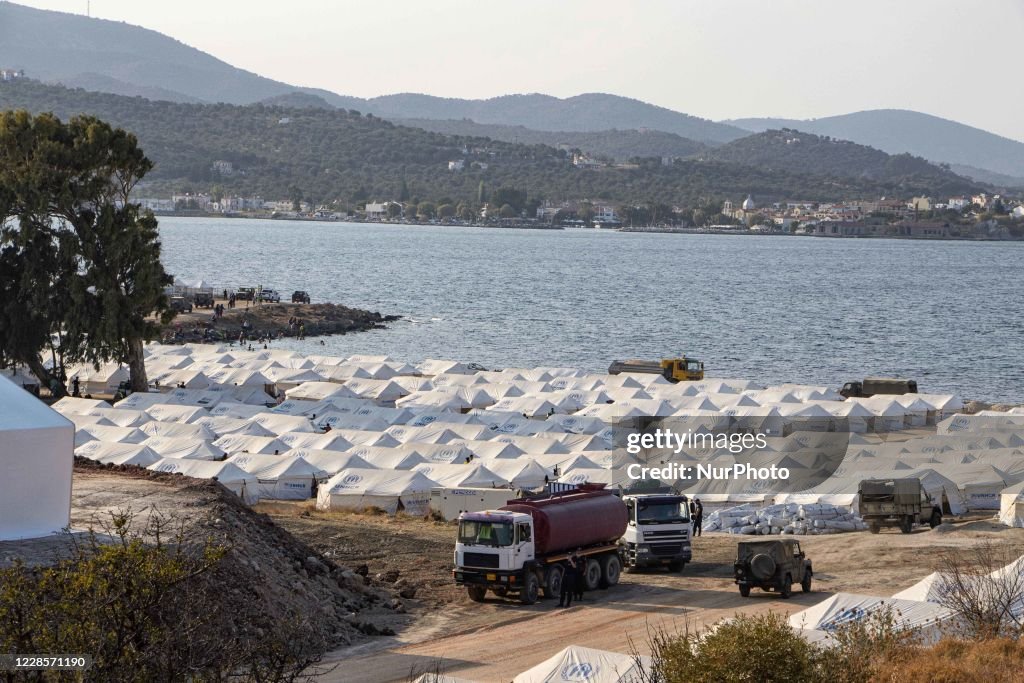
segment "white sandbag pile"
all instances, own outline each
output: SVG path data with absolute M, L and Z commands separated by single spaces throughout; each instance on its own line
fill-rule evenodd
M 789 534 L 796 535 L 817 535 L 866 530 L 868 526 L 860 517 L 846 508 L 823 503 L 802 505 L 790 503 L 771 505 L 760 509 L 748 504 L 715 511 L 709 514 L 702 527 L 703 531 L 720 531 L 733 534 L 756 535 Z

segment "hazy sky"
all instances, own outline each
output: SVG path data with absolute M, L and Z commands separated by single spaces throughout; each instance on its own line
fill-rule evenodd
M 279 80 L 363 97 L 399 92 L 422 92 L 441 96 L 481 98 L 510 93 L 541 92 L 559 96 L 598 91 L 629 96 L 699 116 L 716 119 L 755 116 L 814 117 L 872 108 L 908 108 L 950 118 L 1024 141 L 1024 93 L 1020 79 L 1024 0 L 503 0 L 291 0 L 283 3 L 263 0 L 92 0 L 92 16 L 124 21 L 160 31 L 240 67 Z M 15 0 L 39 8 L 85 13 L 87 0 Z

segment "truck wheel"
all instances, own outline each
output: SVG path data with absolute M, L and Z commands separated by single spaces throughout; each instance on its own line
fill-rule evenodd
M 668 568 L 669 572 L 677 573 L 682 572 L 685 566 L 685 562 L 681 561 L 673 561 L 669 563 Z
M 875 523 L 871 523 L 869 527 L 869 529 L 870 533 L 874 534 L 878 534 L 879 533 L 881 529 L 880 525 Z
M 792 595 L 792 580 L 791 575 L 787 574 L 784 579 L 781 587 L 779 592 L 782 598 L 787 599 Z
M 913 524 L 913 519 L 909 516 L 905 516 L 900 523 L 900 529 L 903 534 L 909 534 L 912 532 Z
M 938 526 L 942 523 L 942 515 L 938 510 L 934 510 L 929 523 L 931 528 L 933 529 Z
M 584 577 L 586 590 L 591 591 L 598 589 L 600 586 L 602 573 L 600 565 L 596 559 L 588 558 L 585 563 L 585 572 Z
M 801 584 L 802 591 L 805 593 L 810 593 L 812 589 L 812 572 L 806 572 Z
M 531 605 L 536 603 L 539 595 L 539 581 L 534 573 L 530 572 L 526 574 L 523 586 L 520 593 L 520 602 L 525 605 Z
M 544 594 L 546 598 L 558 598 L 560 597 L 563 580 L 563 573 L 561 569 L 553 566 L 548 573 L 544 588 Z
M 605 588 L 617 585 L 619 582 L 621 574 L 621 563 L 618 555 L 609 555 L 601 561 L 601 572 L 602 576 L 601 583 L 601 587 Z
M 467 592 L 470 599 L 475 602 L 483 602 L 486 595 L 486 586 L 470 585 L 467 588 Z
M 749 585 L 745 584 L 739 584 L 739 590 L 741 597 L 746 598 L 750 596 L 751 589 Z

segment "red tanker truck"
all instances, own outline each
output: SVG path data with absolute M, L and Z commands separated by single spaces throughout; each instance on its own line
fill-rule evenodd
M 605 588 L 618 584 L 624 560 L 618 540 L 626 530 L 628 515 L 626 504 L 601 485 L 583 485 L 576 489 L 513 501 L 496 510 L 460 514 L 453 572 L 456 584 L 466 586 L 469 597 L 478 602 L 483 600 L 489 590 L 499 597 L 516 596 L 524 604 L 535 604 L 542 590 L 546 597 L 558 597 L 561 589 L 563 563 L 573 553 L 583 559 L 582 571 L 587 589 Z

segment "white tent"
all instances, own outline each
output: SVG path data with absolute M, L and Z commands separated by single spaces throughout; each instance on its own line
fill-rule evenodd
M 112 423 L 124 427 L 137 427 L 154 420 L 149 414 L 143 411 L 124 408 L 112 408 L 104 406 L 100 408 L 94 408 L 87 413 L 91 415 L 101 416 L 108 420 Z
M 161 437 L 151 437 L 141 444 L 149 448 L 162 457 L 169 458 L 208 460 L 219 460 L 225 455 L 224 451 L 213 446 L 205 440 L 200 438 L 187 438 Z
M 190 459 L 164 458 L 146 468 L 155 471 L 169 473 L 175 473 L 198 479 L 214 479 L 241 498 L 244 502 L 251 504 L 259 501 L 256 488 L 257 480 L 255 476 L 228 462 L 214 462 Z
M 0 541 L 38 537 L 59 531 L 69 525 L 75 426 L 66 418 L 5 377 L 0 379 L 0 490 Z
M 243 452 L 257 454 L 275 454 L 279 455 L 289 450 L 289 446 L 273 437 L 262 437 L 231 435 L 226 435 L 213 442 L 213 446 L 229 454 L 234 454 Z
M 788 620 L 793 628 L 832 632 L 848 623 L 866 620 L 872 614 L 891 607 L 895 621 L 904 629 L 916 629 L 926 644 L 936 642 L 944 635 L 944 631 L 953 624 L 954 614 L 951 610 L 934 603 L 840 592 L 805 610 L 792 614 Z
M 375 469 L 374 467 L 357 455 L 341 452 L 299 448 L 287 452 L 285 456 L 296 456 L 301 457 L 315 467 L 325 472 L 330 476 L 344 469 Z
M 161 459 L 161 456 L 147 446 L 137 444 L 91 441 L 75 449 L 75 455 L 88 458 L 104 464 L 125 465 L 135 465 L 141 467 L 147 467 Z
M 246 419 L 220 416 L 208 416 L 197 420 L 194 424 L 206 426 L 213 431 L 218 438 L 228 434 L 234 434 L 252 436 L 274 436 L 273 432 L 261 426 Z
M 94 425 L 84 425 L 76 431 L 76 441 L 78 441 L 80 433 L 86 433 L 96 440 L 105 442 L 126 443 L 138 444 L 146 440 L 149 436 L 138 428 L 100 425 L 92 424 Z M 84 443 L 86 439 L 81 440 Z
M 401 510 L 416 516 L 424 515 L 429 511 L 430 490 L 438 485 L 420 472 L 353 468 L 340 471 L 319 489 L 316 505 L 318 509 L 361 509 L 371 507 L 379 508 L 392 515 Z
M 632 655 L 610 652 L 581 646 L 571 645 L 552 657 L 514 677 L 513 683 L 642 683 L 645 679 L 644 672 L 651 673 L 653 666 L 653 659 L 641 656 L 639 660 Z
M 271 455 L 237 454 L 227 460 L 257 477 L 257 491 L 260 499 L 284 500 L 305 500 L 312 497 L 313 481 L 327 479 L 327 473 L 300 457 L 295 455 L 277 456 Z
M 285 415 L 265 412 L 250 417 L 250 422 L 257 424 L 275 435 L 281 435 L 287 433 L 318 433 L 310 419 L 306 417 L 297 415 Z
M 391 447 L 363 446 L 355 446 L 347 452 L 358 456 L 367 462 L 373 467 L 385 470 L 412 470 L 415 466 L 425 463 L 427 460 L 413 450 Z
M 52 409 L 64 415 L 73 414 L 88 414 L 93 410 L 99 408 L 111 408 L 110 404 L 98 399 L 89 399 L 65 396 L 52 405 Z
M 336 430 L 327 433 L 305 432 L 290 432 L 279 435 L 278 440 L 294 450 L 298 448 L 335 451 L 346 451 L 354 445 Z
M 416 367 L 419 373 L 425 376 L 433 376 L 445 374 L 454 374 L 471 375 L 476 372 L 466 364 L 454 361 L 434 359 L 426 359 Z
M 164 404 L 155 404 L 146 408 L 145 411 L 154 421 L 171 422 L 186 424 L 191 424 L 202 418 L 210 415 L 209 411 L 202 407 L 186 405 Z
M 1024 482 L 1021 482 L 1005 488 L 1001 491 L 1000 496 L 999 521 L 1004 524 L 1011 527 L 1024 527 Z
M 322 401 L 329 398 L 355 398 L 356 394 L 349 388 L 343 384 L 324 381 L 307 381 L 296 387 L 286 391 L 286 397 L 290 400 L 313 401 Z
M 200 425 L 172 422 L 164 422 L 155 420 L 144 424 L 137 429 L 150 436 L 156 436 L 174 438 L 195 438 L 210 441 L 216 438 L 215 433 L 207 427 Z
M 541 489 L 550 478 L 549 471 L 530 457 L 525 458 L 511 458 L 489 459 L 482 461 L 488 469 L 504 479 L 515 489 Z
M 429 462 L 413 466 L 413 471 L 422 473 L 437 483 L 440 487 L 451 488 L 504 488 L 509 486 L 509 482 L 482 464 L 444 464 Z

